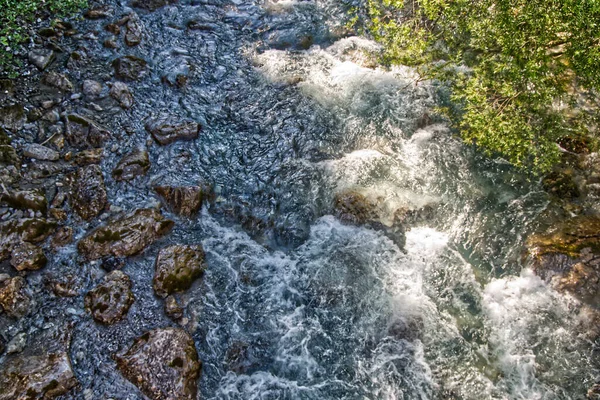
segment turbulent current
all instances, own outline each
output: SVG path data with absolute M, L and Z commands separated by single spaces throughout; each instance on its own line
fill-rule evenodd
M 116 18 L 136 10 L 144 27 L 141 45 L 112 50 L 101 46 L 106 20 L 82 21 L 76 25 L 86 34 L 78 46 L 88 60 L 69 72 L 78 79 L 110 78 L 112 59 L 129 53 L 148 60 L 151 72 L 144 80 L 129 84 L 136 100 L 133 109 L 87 110 L 120 138 L 102 162 L 111 207 L 128 210 L 155 204 L 154 184 L 190 185 L 209 181 L 216 193 L 216 201 L 191 220 L 168 215 L 177 222 L 173 231 L 139 255 L 128 259 L 123 269 L 132 278 L 135 300 L 125 321 L 109 326 L 97 325 L 83 309 L 81 297 L 65 299 L 42 297 L 38 312 L 9 327 L 11 334 L 63 320 L 76 321 L 70 355 L 79 386 L 63 399 L 143 399 L 143 395 L 115 369 L 112 355 L 148 329 L 176 324 L 164 315 L 162 301 L 154 296 L 151 284 L 157 250 L 168 243 L 201 243 L 206 253 L 207 272 L 186 294 L 184 328 L 191 333 L 203 365 L 199 385 L 199 399 L 583 399 L 597 372 L 590 344 L 576 333 L 575 300 L 552 289 L 533 273 L 522 257 L 524 239 L 537 228 L 536 218 L 550 206 L 545 191 L 502 162 L 482 158 L 460 142 L 433 110 L 447 99 L 444 88 L 431 82 L 422 82 L 410 67 L 380 68 L 373 61 L 380 48 L 372 41 L 350 35 L 345 25 L 349 6 L 336 0 L 312 1 L 192 0 L 146 12 L 129 8 L 126 1 L 112 3 Z M 342 224 L 331 209 L 335 194 L 346 190 L 358 191 L 377 203 L 384 220 L 393 220 L 396 209 L 431 210 L 428 216 L 406 226 L 405 243 L 369 226 Z M 200 138 L 161 146 L 147 142 L 146 119 L 159 111 L 202 122 Z M 74 262 L 77 249 L 74 243 L 53 256 L 46 269 L 57 274 L 73 273 L 89 290 L 103 273 L 97 262 Z M 108 179 L 119 154 L 147 144 L 152 166 L 148 174 L 127 184 Z M 179 72 L 189 76 L 185 89 L 166 84 L 162 81 Z M 243 352 L 242 367 L 231 369 L 229 361 Z M 88 227 L 75 225 L 76 240 L 84 235 Z

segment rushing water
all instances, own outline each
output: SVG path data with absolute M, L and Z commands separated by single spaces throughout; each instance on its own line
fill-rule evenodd
M 146 28 L 141 46 L 111 51 L 92 39 L 84 47 L 90 62 L 70 75 L 84 80 L 110 73 L 109 63 L 118 55 L 137 54 L 152 62 L 152 74 L 146 81 L 131 84 L 137 103 L 131 112 L 112 109 L 90 113 L 119 136 L 119 145 L 103 160 L 111 205 L 127 210 L 154 203 L 153 183 L 194 184 L 201 180 L 211 182 L 219 197 L 193 221 L 179 219 L 172 234 L 128 262 L 123 270 L 132 277 L 136 300 L 124 322 L 101 327 L 82 311 L 81 299 L 45 298 L 39 312 L 11 329 L 33 329 L 67 318 L 77 321 L 71 352 L 74 369 L 82 386 L 63 398 L 142 399 L 141 394 L 117 372 L 110 356 L 148 329 L 173 324 L 163 313 L 163 304 L 152 293 L 153 264 L 158 248 L 168 243 L 202 243 L 207 254 L 208 273 L 184 297 L 188 303 L 184 326 L 192 333 L 204 368 L 199 384 L 202 399 L 583 399 L 596 373 L 588 343 L 576 333 L 575 300 L 553 291 L 521 263 L 522 242 L 548 204 L 546 194 L 503 163 L 480 159 L 456 139 L 442 121 L 432 121 L 426 116 L 443 99 L 443 90 L 430 82 L 420 82 L 409 67 L 387 70 L 364 67 L 378 47 L 367 39 L 348 37 L 343 27 L 346 6 L 338 2 L 287 1 L 262 3 L 249 0 L 193 0 L 140 16 Z M 149 145 L 152 167 L 148 176 L 126 184 L 107 179 L 118 155 L 147 142 L 143 119 L 159 111 L 198 119 L 205 125 L 199 139 L 165 146 Z M 391 219 L 396 208 L 433 206 L 433 216 L 408 230 L 404 247 L 381 232 L 364 227 L 344 225 L 330 214 L 334 193 L 350 188 L 378 200 L 385 217 Z M 76 249 L 74 244 L 55 256 L 47 269 L 58 274 L 73 273 L 85 288 L 92 288 L 103 272 L 96 264 L 73 262 Z M 189 70 L 189 83 L 183 90 L 160 83 L 164 73 Z M 247 349 L 242 371 L 229 371 L 226 361 L 231 345 Z M 95 28 L 102 39 L 106 21 L 83 21 L 81 27 Z M 117 17 L 128 12 L 124 1 L 114 4 Z M 191 20 L 204 29 L 186 29 Z M 89 227 L 77 226 L 79 238 Z M 244 221 L 263 221 L 249 227 Z

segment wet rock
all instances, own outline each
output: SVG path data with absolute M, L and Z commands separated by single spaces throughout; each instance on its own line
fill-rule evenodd
M 108 49 L 115 49 L 119 48 L 119 46 L 117 42 L 115 37 L 110 37 L 112 38 L 107 38 L 103 43 L 103 47 L 104 47 Z
M 47 275 L 45 281 L 45 285 L 51 289 L 56 296 L 61 297 L 76 297 L 79 293 L 79 285 L 76 279 L 73 275 L 67 274 L 69 275 L 62 275 L 58 277 L 51 275 Z
M 46 239 L 54 230 L 56 226 L 55 222 L 39 218 L 23 218 L 25 219 L 10 220 L 0 223 L 0 260 L 7 258 L 15 247 L 24 241 L 28 242 L 37 243 Z
M 0 79 L 0 100 L 1 100 L 14 97 L 15 91 L 14 84 L 13 80 L 9 79 Z
M 126 31 L 124 40 L 126 44 L 131 47 L 139 45 L 141 43 L 142 39 L 143 26 L 141 21 L 136 14 L 130 15 L 126 24 Z
M 60 154 L 54 150 L 39 144 L 30 144 L 25 147 L 23 151 L 23 155 L 30 158 L 35 159 L 47 161 L 56 161 L 60 158 Z
M 139 388 L 145 395 L 154 400 L 172 400 L 197 399 L 197 380 L 200 374 L 201 365 L 192 339 L 187 332 L 178 328 L 159 328 L 146 333 L 136 340 L 132 346 L 124 353 L 113 356 L 122 375 Z
M 166 145 L 178 140 L 190 140 L 195 139 L 198 137 L 201 127 L 197 122 L 189 120 L 179 120 L 171 116 L 163 115 L 153 119 L 146 124 L 145 128 L 159 144 Z
M 574 178 L 572 170 L 566 169 L 568 170 L 554 171 L 545 176 L 543 180 L 543 184 L 546 191 L 560 199 L 564 199 L 564 200 L 576 198 L 582 195 Z
M 112 173 L 114 179 L 118 181 L 128 181 L 133 179 L 138 176 L 145 175 L 150 167 L 150 162 L 148 152 L 143 149 L 136 149 L 122 158 L 118 163 Z
M 187 59 L 176 58 L 174 57 L 168 60 L 167 64 L 164 68 L 164 72 L 161 78 L 163 82 L 169 85 L 178 87 L 182 88 L 186 85 L 193 67 Z
M 66 127 L 65 131 L 67 140 L 71 146 L 79 148 L 97 148 L 102 147 L 104 143 L 111 135 L 109 131 L 91 120 L 75 114 L 70 114 L 65 119 L 65 123 Z
M 29 52 L 28 57 L 30 63 L 36 66 L 40 70 L 45 70 L 48 66 L 54 59 L 55 55 L 53 51 L 49 49 L 36 49 Z
M 600 308 L 600 216 L 578 216 L 552 226 L 546 233 L 533 235 L 529 237 L 526 243 L 527 250 L 533 261 L 534 271 L 542 278 L 551 281 L 556 289 L 570 292 L 586 303 L 594 307 Z
M 600 400 L 600 383 L 596 383 L 588 390 L 587 395 L 587 397 L 585 397 L 589 400 Z
M 67 393 L 78 384 L 74 375 L 68 353 L 71 339 L 71 328 L 62 326 L 58 329 L 46 331 L 29 341 L 34 344 L 24 349 L 23 353 L 8 355 L 0 366 L 0 400 L 31 399 L 50 399 Z
M 73 91 L 73 85 L 70 81 L 64 74 L 60 74 L 55 72 L 50 72 L 44 76 L 42 80 L 43 83 L 48 86 L 53 87 L 62 91 L 69 92 Z
M 183 314 L 183 307 L 179 303 L 174 295 L 169 295 L 165 300 L 165 314 L 174 320 L 178 320 L 182 318 Z
M 16 191 L 0 195 L 0 204 L 4 204 L 16 209 L 39 211 L 46 214 L 47 208 L 47 200 L 42 189 L 34 189 L 32 190 Z
M 241 341 L 234 341 L 229 347 L 226 354 L 225 358 L 225 362 L 228 370 L 235 372 L 237 374 L 241 374 L 246 373 L 248 369 L 252 364 L 249 356 L 250 350 L 249 344 Z
M 31 299 L 26 293 L 26 282 L 21 276 L 15 276 L 0 283 L 0 305 L 8 315 L 17 318 L 23 317 L 29 310 Z
M 99 96 L 102 92 L 102 84 L 99 82 L 92 80 L 85 80 L 82 85 L 82 93 L 86 96 L 90 98 L 95 98 Z
M 127 109 L 131 108 L 133 104 L 134 100 L 133 96 L 129 88 L 125 83 L 119 82 L 114 82 L 111 88 L 109 93 L 111 97 L 118 101 L 121 107 Z
M 19 271 L 30 270 L 38 270 L 44 267 L 48 261 L 42 249 L 39 247 L 27 242 L 24 242 L 12 250 L 10 264 Z
M 105 26 L 105 30 L 117 36 L 120 35 L 121 31 L 121 28 L 119 24 L 117 23 L 110 23 L 112 24 L 108 24 Z
M 63 247 L 69 244 L 73 241 L 73 229 L 70 227 L 59 227 L 56 232 L 52 239 L 51 244 L 52 248 L 55 250 L 61 247 Z
M 19 353 L 22 352 L 26 345 L 27 341 L 27 334 L 23 332 L 21 332 L 13 337 L 7 345 L 6 348 L 6 353 L 9 354 Z
M 20 159 L 15 150 L 11 145 L 0 145 L 0 164 L 7 165 L 20 166 Z
M 76 165 L 82 166 L 92 164 L 98 164 L 102 161 L 104 148 L 96 148 L 92 149 L 84 150 L 73 155 L 72 160 Z
M 177 3 L 177 0 L 132 0 L 131 4 L 132 6 L 150 11 L 154 11 L 164 6 Z
M 157 209 L 139 209 L 134 212 L 127 215 L 121 218 L 114 219 L 105 225 L 100 227 L 82 239 L 78 244 L 78 250 L 86 259 L 91 260 L 99 259 L 108 256 L 122 257 L 134 255 L 141 252 L 145 248 L 156 240 L 170 231 L 173 226 L 173 222 L 164 218 Z
M 368 200 L 364 195 L 354 191 L 344 191 L 346 192 L 337 193 L 334 197 L 334 208 L 336 217 L 345 223 L 356 224 L 363 224 L 377 218 L 377 214 L 375 211 L 375 205 Z
M 158 186 L 154 189 L 166 202 L 172 212 L 185 217 L 192 217 L 196 215 L 201 208 L 203 201 L 212 198 L 212 192 L 208 186 L 188 186 L 184 187 L 166 186 Z
M 396 210 L 394 214 L 394 221 L 400 224 L 407 226 L 415 226 L 432 220 L 435 216 L 436 210 L 432 205 L 428 204 L 422 207 L 413 209 L 413 208 L 402 207 Z
M 202 276 L 206 268 L 204 260 L 204 253 L 201 246 L 173 245 L 160 250 L 155 263 L 155 273 L 153 281 L 153 286 L 155 293 L 159 296 L 164 298 L 171 294 L 184 291 L 190 288 L 194 281 Z
M 96 321 L 105 324 L 112 324 L 121 320 L 127 313 L 134 299 L 131 289 L 131 280 L 126 274 L 119 270 L 115 270 L 105 276 L 102 282 L 88 293 L 85 297 L 85 307 Z
M 146 61 L 138 57 L 132 56 L 124 56 L 114 60 L 113 65 L 115 72 L 115 76 L 120 79 L 132 81 L 139 80 L 143 78 L 148 72 L 148 65 Z
M 104 180 L 101 169 L 98 165 L 88 165 L 88 166 L 78 169 L 73 178 L 71 186 L 70 204 L 72 209 L 84 220 L 89 220 L 97 216 L 107 207 L 108 203 Z
M 106 5 L 105 5 L 97 7 L 87 10 L 84 14 L 86 18 L 94 20 L 101 19 L 109 17 L 113 14 L 113 10 L 110 6 Z
M 23 105 L 16 104 L 0 108 L 0 125 L 7 129 L 11 131 L 16 131 L 22 128 L 24 123 L 26 119 L 25 111 Z
M 100 267 L 104 270 L 108 272 L 110 272 L 121 269 L 123 268 L 125 264 L 125 260 L 124 258 L 114 257 L 107 257 L 102 260 Z

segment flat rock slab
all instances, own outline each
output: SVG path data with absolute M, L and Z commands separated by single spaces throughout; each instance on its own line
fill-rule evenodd
M 145 149 L 137 149 L 122 157 L 115 168 L 112 173 L 114 179 L 118 181 L 128 181 L 133 179 L 138 176 L 145 175 L 151 166 L 148 153 Z
M 201 127 L 197 122 L 190 120 L 181 120 L 169 115 L 162 115 L 147 122 L 145 128 L 159 144 L 166 145 L 179 140 L 192 140 L 198 138 Z
M 79 241 L 78 246 L 78 250 L 86 259 L 91 260 L 99 259 L 109 256 L 120 257 L 131 256 L 139 253 L 156 240 L 170 231 L 174 225 L 173 221 L 165 219 L 159 211 L 155 209 L 139 209 L 121 218 L 114 219 L 105 225 L 98 228 Z
M 60 156 L 58 152 L 45 146 L 38 144 L 28 144 L 23 150 L 23 156 L 31 158 L 46 161 L 55 161 L 59 160 Z
M 206 268 L 204 260 L 204 251 L 200 245 L 173 245 L 162 249 L 158 254 L 155 265 L 155 273 L 153 281 L 153 286 L 157 295 L 164 298 L 171 294 L 184 291 L 190 288 L 194 281 L 202 276 Z
M 125 377 L 142 391 L 145 395 L 154 400 L 195 400 L 197 396 L 197 380 L 200 374 L 201 366 L 193 340 L 187 332 L 178 328 L 159 328 L 146 333 L 136 340 L 132 346 L 126 352 L 114 356 L 119 370 Z
M 112 324 L 122 319 L 127 313 L 134 301 L 134 297 L 131 288 L 131 280 L 126 274 L 119 270 L 115 270 L 105 276 L 102 282 L 88 293 L 85 297 L 85 307 L 96 321 L 105 324 Z

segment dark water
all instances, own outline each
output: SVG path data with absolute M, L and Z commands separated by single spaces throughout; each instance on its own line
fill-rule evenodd
M 576 301 L 554 292 L 520 263 L 521 245 L 549 201 L 539 187 L 501 163 L 478 158 L 453 137 L 445 125 L 425 117 L 440 100 L 440 87 L 420 81 L 408 67 L 389 71 L 365 68 L 377 46 L 363 38 L 349 37 L 343 26 L 347 5 L 334 1 L 263 2 L 206 0 L 188 2 L 139 15 L 145 27 L 142 45 L 115 51 L 102 48 L 106 20 L 80 22 L 83 32 L 95 29 L 100 40 L 72 40 L 88 60 L 68 73 L 74 80 L 111 78 L 111 61 L 119 55 L 134 54 L 147 59 L 153 68 L 147 80 L 130 84 L 137 104 L 128 112 L 98 102 L 104 111 L 93 111 L 82 101 L 70 110 L 89 115 L 110 128 L 118 139 L 102 161 L 111 205 L 126 210 L 152 205 L 158 201 L 151 188 L 155 183 L 183 185 L 209 181 L 217 191 L 217 201 L 194 220 L 176 219 L 174 232 L 136 257 L 128 259 L 124 271 L 132 277 L 136 300 L 123 323 L 100 327 L 83 310 L 83 298 L 53 298 L 40 289 L 37 313 L 8 328 L 10 332 L 31 331 L 68 319 L 77 322 L 70 355 L 81 386 L 63 399 L 142 399 L 141 393 L 118 373 L 110 356 L 150 328 L 173 325 L 150 288 L 158 248 L 171 243 L 202 243 L 207 254 L 208 273 L 186 295 L 185 328 L 192 333 L 203 365 L 199 398 L 237 399 L 583 399 L 595 373 L 587 343 L 574 332 Z M 396 208 L 433 206 L 433 217 L 409 230 L 404 248 L 374 229 L 343 225 L 330 214 L 334 193 L 347 189 L 356 190 L 379 202 L 382 214 L 391 221 Z M 126 184 L 113 181 L 109 174 L 119 157 L 137 146 L 146 146 L 145 118 L 163 111 L 203 122 L 203 130 L 198 140 L 161 147 L 148 143 L 152 167 L 147 176 Z M 99 265 L 78 260 L 74 244 L 52 258 L 45 272 L 75 275 L 84 289 L 93 287 L 104 273 Z M 227 350 L 243 342 L 249 358 L 241 374 L 227 367 Z M 162 76 L 182 71 L 189 73 L 188 85 L 181 89 L 162 83 Z M 74 225 L 78 238 L 99 222 Z M 124 2 L 115 2 L 115 19 L 130 11 Z M 40 274 L 28 276 L 31 286 L 42 287 Z M 191 20 L 203 29 L 187 29 Z

